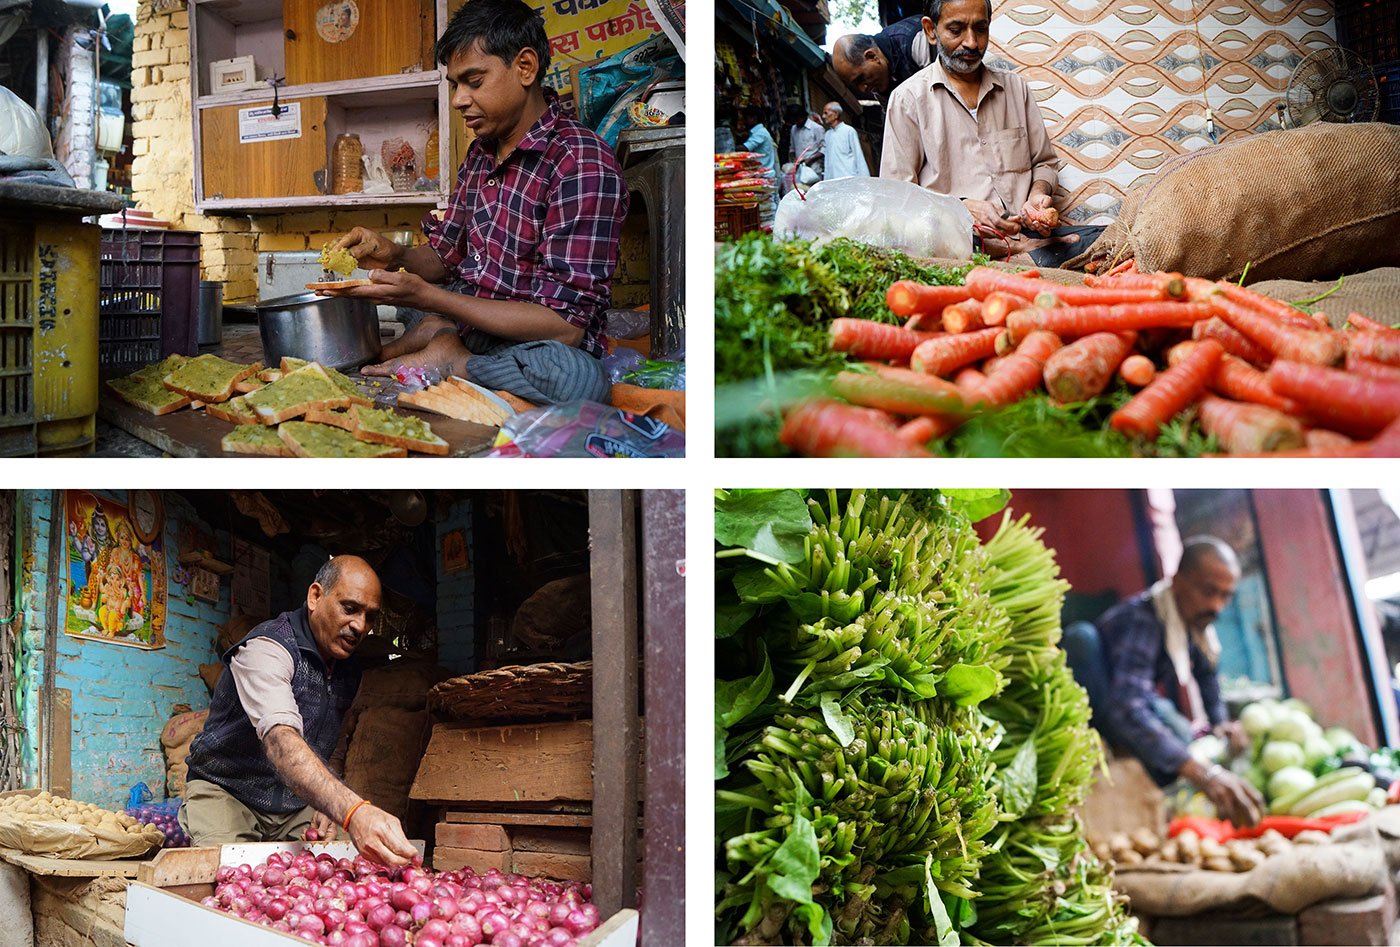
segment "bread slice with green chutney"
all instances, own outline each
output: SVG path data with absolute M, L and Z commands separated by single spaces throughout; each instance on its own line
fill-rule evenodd
M 259 362 L 250 365 L 231 362 L 211 354 L 205 354 L 190 359 L 163 378 L 163 385 L 169 389 L 190 398 L 207 404 L 227 401 L 234 393 L 234 388 L 237 383 L 257 373 L 263 367 Z
M 171 355 L 159 363 L 146 366 L 127 376 L 108 380 L 105 385 L 118 399 L 157 416 L 162 416 L 192 404 L 192 398 L 166 388 L 161 380 L 189 360 L 187 356 Z
M 318 363 L 308 363 L 287 373 L 278 380 L 244 397 L 260 423 L 272 425 L 300 417 L 312 410 L 350 407 L 351 399 L 328 375 Z
M 292 456 L 291 452 L 283 442 L 275 428 L 252 424 L 237 427 L 222 439 L 221 445 L 224 452 L 277 457 L 287 457 Z
M 386 445 L 369 443 L 359 440 L 352 434 L 333 426 L 302 421 L 288 421 L 277 428 L 277 434 L 293 455 L 300 457 L 325 458 L 370 457 L 406 457 L 406 450 Z
M 356 406 L 353 410 L 357 425 L 354 436 L 363 441 L 390 445 L 417 452 L 438 455 L 446 455 L 450 449 L 448 443 L 432 431 L 429 424 L 418 418 L 397 414 L 391 410 Z

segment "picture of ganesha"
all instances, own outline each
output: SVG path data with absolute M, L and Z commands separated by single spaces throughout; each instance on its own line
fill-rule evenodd
M 148 647 L 163 647 L 164 552 L 141 545 L 124 509 L 71 490 L 68 505 L 69 616 L 66 630 L 69 634 Z

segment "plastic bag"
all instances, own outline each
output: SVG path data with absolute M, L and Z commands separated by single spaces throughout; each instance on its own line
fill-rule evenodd
M 650 389 L 685 390 L 685 363 L 681 361 L 668 361 L 644 359 L 633 368 L 622 375 L 618 381 Z
M 619 346 L 602 359 L 602 363 L 608 374 L 610 382 L 614 384 L 620 383 L 626 375 L 639 367 L 646 360 L 642 353 L 632 348 Z
M 173 799 L 162 802 L 153 802 L 153 793 L 143 781 L 133 786 L 129 793 L 125 813 L 147 825 L 154 825 L 164 836 L 163 848 L 189 847 L 190 841 L 178 823 L 178 814 L 181 804 L 181 799 Z
M 898 250 L 915 257 L 933 257 L 966 260 L 972 257 L 972 218 L 957 198 L 935 193 L 911 183 L 880 178 L 852 177 L 821 181 L 803 193 L 792 191 L 780 202 L 774 227 L 775 234 L 792 235 L 806 239 L 848 237 L 869 245 Z
M 684 456 L 685 437 L 662 422 L 594 402 L 576 401 L 531 410 L 508 419 L 498 434 L 489 457 L 631 457 L 644 458 Z
M 33 158 L 49 159 L 54 157 L 48 132 L 34 109 L 8 88 L 0 85 L 0 154 L 25 156 Z

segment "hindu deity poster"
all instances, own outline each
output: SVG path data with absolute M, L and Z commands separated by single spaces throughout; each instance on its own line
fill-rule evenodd
M 148 649 L 165 647 L 166 589 L 166 566 L 162 540 L 159 535 L 148 545 L 140 540 L 127 505 L 81 491 L 65 491 L 65 547 L 68 578 L 64 628 L 67 635 Z

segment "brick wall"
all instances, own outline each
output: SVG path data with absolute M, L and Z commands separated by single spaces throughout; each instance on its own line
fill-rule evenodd
M 466 674 L 476 670 L 474 646 L 475 634 L 474 566 L 476 553 L 473 529 L 473 501 L 469 498 L 459 498 L 450 502 L 435 525 L 439 551 L 437 561 L 439 650 L 438 663 L 456 674 Z M 466 571 L 444 573 L 441 552 L 443 535 L 457 529 L 465 530 L 470 568 Z
M 227 546 L 226 538 L 195 518 L 193 510 L 180 496 L 167 492 L 164 541 L 167 575 L 166 648 L 151 651 L 70 637 L 59 631 L 56 655 L 44 653 L 49 530 L 52 524 L 61 527 L 62 509 L 55 510 L 49 492 L 26 493 L 25 563 L 35 571 L 24 587 L 26 670 L 30 683 L 23 713 L 26 730 L 25 781 L 29 786 L 37 783 L 37 693 L 42 683 L 46 660 L 55 661 L 55 687 L 72 691 L 72 797 L 108 807 L 124 802 L 130 785 L 143 781 L 159 794 L 164 782 L 164 759 L 158 737 L 175 704 L 188 704 L 197 710 L 208 706 L 208 692 L 198 674 L 198 664 L 214 662 L 215 625 L 228 619 L 228 582 L 223 580 L 217 605 L 197 600 L 176 580 L 179 528 L 193 519 L 198 528 Z M 123 502 L 124 490 L 99 494 Z M 66 595 L 66 582 L 59 588 Z
M 96 141 L 94 124 L 95 92 L 95 67 L 91 30 L 75 27 L 68 30 L 64 38 L 59 56 L 67 86 L 62 124 L 55 142 L 55 152 L 79 188 L 92 189 Z M 79 43 L 81 37 L 86 46 Z

